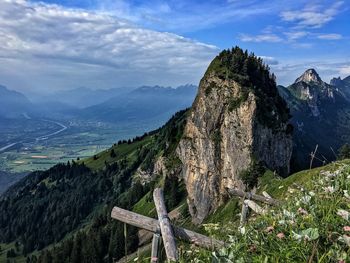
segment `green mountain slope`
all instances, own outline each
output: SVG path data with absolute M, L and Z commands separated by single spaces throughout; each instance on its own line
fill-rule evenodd
M 187 111 L 181 111 L 172 118 L 160 129 L 128 142 L 121 142 L 108 150 L 86 160 L 57 165 L 47 171 L 37 172 L 31 174 L 9 189 L 0 199 L 0 241 L 7 244 L 16 242 L 20 245 L 14 255 L 19 259 L 34 252 L 39 257 L 32 258 L 41 262 L 51 262 L 50 258 L 60 258 L 60 262 L 75 262 L 72 258 L 79 254 L 79 262 L 101 262 L 105 260 L 109 262 L 124 255 L 124 231 L 121 223 L 111 221 L 110 212 L 113 206 L 117 205 L 126 209 L 132 210 L 134 205 L 157 184 L 161 182 L 151 181 L 143 185 L 132 178 L 139 167 L 146 171 L 152 171 L 156 158 L 164 152 L 170 159 L 164 162 L 170 166 L 174 163 L 171 157 L 182 132 L 186 117 Z M 131 252 L 136 247 L 138 240 L 135 229 L 130 229 L 127 246 Z M 175 199 L 167 197 L 176 190 L 180 190 L 174 187 L 178 182 L 169 183 L 167 178 L 162 179 L 165 188 L 170 188 L 166 195 L 168 200 Z M 45 248 L 51 248 L 55 244 L 69 247 L 69 252 L 61 248 L 59 254 L 55 249 L 40 253 Z M 4 252 L 0 258 L 1 263 L 5 256 Z M 178 205 L 173 202 L 172 206 Z
M 285 179 L 275 178 L 269 173 L 265 174 L 260 183 L 258 191 L 266 191 L 283 202 L 279 207 L 265 207 L 267 214 L 263 215 L 250 214 L 247 225 L 239 226 L 239 209 L 234 210 L 236 214 L 231 214 L 231 219 L 224 222 L 221 220 L 227 212 L 219 210 L 216 216 L 216 220 L 205 226 L 208 235 L 227 240 L 227 248 L 213 253 L 199 249 L 195 250 L 185 250 L 182 256 L 182 262 L 226 262 L 350 262 L 350 257 L 350 160 L 345 160 L 322 167 L 297 173 Z

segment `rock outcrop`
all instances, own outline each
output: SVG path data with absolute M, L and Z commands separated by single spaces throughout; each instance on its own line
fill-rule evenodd
M 317 72 L 313 69 L 308 69 L 298 78 L 296 79 L 295 83 L 289 86 L 288 88 L 292 93 L 296 97 L 301 100 L 306 101 L 310 109 L 313 116 L 317 118 L 320 114 L 320 110 L 319 108 L 321 101 L 325 99 L 334 102 L 334 94 L 336 91 L 334 87 L 322 81 Z
M 346 77 L 347 78 L 341 79 L 339 76 L 338 78 L 334 78 L 330 81 L 330 85 L 334 86 L 339 92 L 341 92 L 344 97 L 349 101 L 350 101 L 350 76 Z
M 267 67 L 263 65 L 261 60 L 252 55 L 248 55 L 237 47 L 231 51 L 224 51 L 214 59 L 200 83 L 199 90 L 186 124 L 183 136 L 177 148 L 178 155 L 183 164 L 182 173 L 187 187 L 189 210 L 195 223 L 200 223 L 209 213 L 214 211 L 227 197 L 226 188 L 236 187 L 241 189 L 245 188 L 244 181 L 241 177 L 242 172 L 248 169 L 255 163 L 262 163 L 265 167 L 284 175 L 289 174 L 289 163 L 292 151 L 292 141 L 291 130 L 287 123 L 289 116 L 287 108 L 283 100 L 278 93 L 273 76 L 269 75 Z M 242 68 L 232 68 L 231 63 L 235 65 L 235 55 L 243 57 L 238 59 L 243 59 Z M 244 71 L 246 63 L 251 63 L 249 71 Z M 259 82 L 254 78 L 258 78 Z

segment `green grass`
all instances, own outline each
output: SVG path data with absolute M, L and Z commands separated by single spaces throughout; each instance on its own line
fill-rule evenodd
M 350 225 L 350 219 L 343 218 L 337 214 L 341 209 L 350 212 L 350 196 L 346 197 L 345 191 L 350 192 L 350 161 L 346 160 L 322 167 L 297 173 L 285 179 L 275 178 L 272 172 L 268 172 L 261 178 L 259 191 L 264 190 L 283 201 L 280 207 L 270 208 L 267 214 L 263 216 L 250 215 L 248 223 L 244 227 L 237 230 L 238 224 L 235 218 L 219 227 L 214 224 L 208 225 L 207 233 L 216 238 L 229 239 L 229 245 L 221 251 L 212 253 L 201 249 L 182 254 L 181 262 L 319 262 L 350 262 L 350 232 L 344 228 Z M 220 213 L 224 217 L 224 207 L 218 213 L 214 221 L 220 220 Z
M 135 204 L 133 208 L 133 212 L 135 212 L 141 214 L 145 216 L 151 217 L 155 217 L 156 215 L 155 204 L 154 206 L 153 198 L 151 192 L 149 192 L 141 199 Z
M 92 157 L 82 160 L 79 162 L 84 162 L 86 166 L 87 166 L 93 170 L 101 170 L 105 167 L 105 163 L 106 161 L 109 165 L 115 162 L 124 158 L 127 158 L 128 162 L 134 160 L 138 149 L 143 146 L 147 145 L 153 141 L 153 137 L 152 136 L 148 136 L 143 139 L 143 140 L 139 141 L 129 144 L 125 143 L 111 147 L 110 149 L 103 151 L 98 154 L 96 154 L 97 159 L 95 161 L 93 157 Z M 113 148 L 114 150 L 116 155 L 115 159 L 110 156 L 110 152 Z
M 16 253 L 18 256 L 12 258 L 7 258 L 7 252 L 12 249 L 16 250 L 15 249 L 15 242 L 11 242 L 13 243 L 4 244 L 6 243 L 0 243 L 1 250 L 0 251 L 0 262 L 7 262 L 7 260 L 11 260 L 8 262 L 25 263 L 26 261 L 26 257 L 23 256 L 21 252 L 22 251 L 16 251 Z M 27 256 L 36 255 L 37 257 L 38 253 L 39 252 L 35 251 L 29 254 Z M 21 250 L 22 250 L 21 246 L 20 249 Z

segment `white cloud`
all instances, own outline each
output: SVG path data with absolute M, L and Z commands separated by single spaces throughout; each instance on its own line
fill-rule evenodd
M 345 77 L 350 75 L 350 65 L 346 65 L 348 66 L 344 66 L 339 69 L 339 74 L 343 75 Z
M 308 35 L 309 33 L 310 32 L 302 31 L 296 31 L 292 32 L 284 32 L 284 33 L 289 41 L 294 41 L 304 37 Z
M 262 15 L 270 14 L 281 10 L 280 2 L 276 0 L 247 0 L 243 1 L 233 0 L 222 1 L 210 0 L 206 1 L 188 0 L 151 0 L 143 1 L 115 0 L 90 0 L 95 8 L 105 12 L 125 18 L 136 23 L 141 24 L 149 28 L 160 30 L 165 30 L 175 32 L 193 32 L 198 30 L 210 28 L 220 24 L 229 23 Z
M 144 29 L 134 25 L 124 20 L 109 15 L 76 9 L 69 9 L 55 5 L 40 3 L 32 3 L 22 0 L 9 0 L 0 2 L 0 82 L 10 85 L 20 86 L 48 88 L 69 88 L 79 86 L 101 87 L 132 86 L 147 84 L 174 85 L 185 83 L 196 83 L 212 58 L 218 51 L 216 47 L 193 41 L 175 34 Z
M 267 34 L 253 35 L 241 34 L 239 37 L 240 40 L 244 42 L 280 42 L 284 40 L 276 34 Z
M 262 59 L 263 59 L 264 62 L 270 65 L 277 65 L 279 64 L 278 60 L 274 57 L 268 56 L 258 56 Z
M 339 40 L 343 38 L 341 34 L 321 34 L 317 36 L 318 39 L 327 40 Z
M 290 22 L 295 22 L 298 27 L 302 27 L 319 28 L 323 26 L 334 19 L 334 18 L 339 12 L 340 7 L 343 5 L 343 1 L 337 1 L 331 6 L 321 11 L 322 7 L 318 6 L 310 6 L 302 10 L 292 11 L 285 11 L 281 13 L 281 17 L 283 21 Z

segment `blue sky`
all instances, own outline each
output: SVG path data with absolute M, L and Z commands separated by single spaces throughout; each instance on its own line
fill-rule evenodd
M 307 68 L 314 67 L 327 82 L 334 76 L 350 76 L 350 1 L 305 1 L 249 0 L 245 1 L 231 0 L 209 0 L 205 1 L 189 0 L 129 0 L 48 0 L 44 1 L 0 0 L 0 39 L 5 45 L 0 48 L 0 63 L 6 66 L 0 66 L 0 82 L 15 89 L 47 91 L 85 86 L 93 88 L 106 88 L 158 84 L 168 86 L 174 86 L 186 83 L 197 83 L 211 59 L 222 49 L 238 45 L 263 57 L 277 76 L 279 83 L 285 85 L 290 84 Z

